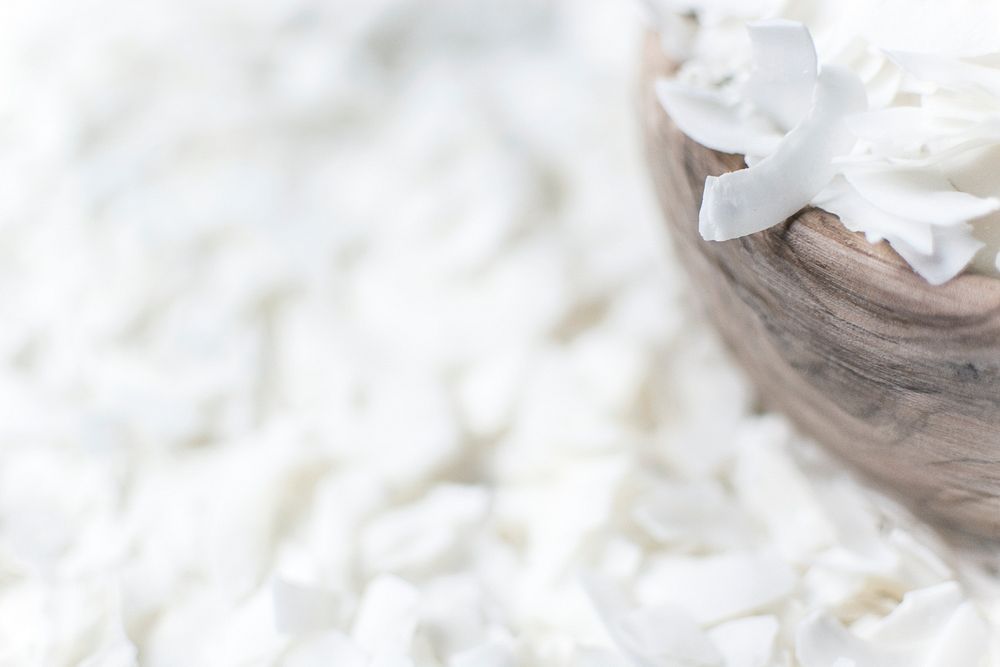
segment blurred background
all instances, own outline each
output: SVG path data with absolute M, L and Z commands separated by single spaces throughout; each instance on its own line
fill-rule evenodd
M 644 27 L 638 6 L 619 0 L 208 0 L 8 0 L 0 4 L 0 629 L 0 665 L 286 665 L 494 667 L 512 665 L 615 667 L 631 663 L 580 581 L 586 572 L 627 589 L 632 602 L 655 606 L 669 593 L 706 628 L 785 600 L 802 572 L 789 565 L 838 540 L 783 448 L 791 436 L 780 418 L 753 413 L 749 391 L 690 311 L 649 191 L 636 122 L 638 57 Z M 760 662 L 738 662 L 696 644 L 704 664 L 768 665 L 780 622 L 801 618 L 809 604 L 796 602 L 749 634 Z M 764 583 L 735 603 L 718 590 L 751 574 Z M 884 595 L 945 574 L 912 566 Z M 860 585 L 842 589 L 875 606 L 889 604 Z M 666 624 L 701 638 L 699 627 L 684 619 Z M 839 596 L 817 583 L 817 598 Z

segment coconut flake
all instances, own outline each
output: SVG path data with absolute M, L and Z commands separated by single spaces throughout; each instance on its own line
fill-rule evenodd
M 936 586 L 907 593 L 900 604 L 866 634 L 869 640 L 884 644 L 905 645 L 925 642 L 942 628 L 963 602 L 963 598 L 959 586 L 954 582 L 946 582 Z
M 990 629 L 980 613 L 971 602 L 964 602 L 941 629 L 940 635 L 930 649 L 924 663 L 924 667 L 949 667 L 957 665 L 982 665 L 988 656 L 991 637 Z
M 722 657 L 706 636 L 688 616 L 669 606 L 633 611 L 617 620 L 615 634 L 622 649 L 636 657 L 644 665 L 655 665 L 671 662 L 698 667 L 722 667 Z
M 816 203 L 841 216 L 848 228 L 867 232 L 871 241 L 884 237 L 916 272 L 933 285 L 940 285 L 952 279 L 966 268 L 984 244 L 973 237 L 973 228 L 967 223 L 996 211 L 1000 206 L 1000 200 L 994 197 L 980 197 L 956 190 L 940 172 L 934 169 L 891 170 L 882 168 L 848 169 L 845 175 L 849 188 L 837 182 L 818 198 Z M 896 216 L 885 211 L 899 212 Z M 928 230 L 931 237 L 929 245 L 927 236 Z
M 400 572 L 433 567 L 455 551 L 456 547 L 484 518 L 488 509 L 489 499 L 487 492 L 480 487 L 444 484 L 434 488 L 423 498 L 414 503 L 383 514 L 374 520 L 361 534 L 361 552 L 367 566 L 372 572 L 387 571 Z
M 739 544 L 748 537 L 746 518 L 718 485 L 707 480 L 698 484 L 680 485 L 662 484 L 646 498 L 637 504 L 633 513 L 636 523 L 655 540 L 665 543 L 699 546 L 722 547 Z
M 898 556 L 885 542 L 878 522 L 873 516 L 870 502 L 858 494 L 851 483 L 844 479 L 832 479 L 816 483 L 816 496 L 824 507 L 826 517 L 830 520 L 838 534 L 840 547 L 829 558 L 844 567 L 874 573 L 888 573 L 898 564 Z
M 852 5 L 855 12 L 854 23 L 862 29 L 866 37 L 875 45 L 884 49 L 914 51 L 953 56 L 974 56 L 1000 52 L 1000 6 L 980 0 L 951 0 L 946 3 L 935 0 L 863 0 Z
M 935 118 L 919 107 L 891 107 L 848 116 L 845 121 L 852 132 L 860 139 L 876 145 L 882 151 L 897 155 L 918 154 L 926 144 L 929 135 L 938 128 L 933 127 Z
M 337 620 L 339 607 L 337 596 L 331 592 L 315 587 L 294 583 L 278 577 L 272 585 L 272 590 L 276 629 L 283 633 L 303 633 L 316 631 L 332 627 Z
M 733 154 L 767 155 L 774 151 L 780 140 L 780 134 L 767 121 L 756 115 L 751 114 L 727 94 L 721 91 L 705 90 L 676 81 L 661 79 L 656 84 L 656 90 L 659 101 L 676 125 L 689 137 L 700 144 L 717 151 Z
M 800 619 L 818 608 L 851 620 L 859 638 L 895 607 L 901 594 L 956 576 L 950 568 L 879 532 L 904 561 L 872 577 L 883 562 L 843 564 L 840 546 L 862 561 L 867 551 L 830 526 L 806 472 L 789 454 L 790 432 L 779 417 L 757 415 L 747 385 L 684 305 L 684 283 L 653 241 L 656 217 L 636 190 L 643 168 L 620 144 L 635 40 L 627 4 L 381 0 L 370 3 L 166 0 L 97 0 L 71 22 L 51 21 L 51 3 L 9 0 L 0 23 L 0 69 L 19 95 L 0 97 L 4 150 L 0 156 L 0 276 L 9 288 L 0 302 L 0 397 L 0 663 L 86 666 L 282 664 L 292 667 L 442 667 L 471 649 L 475 661 L 490 663 L 495 645 L 516 648 L 517 663 L 572 667 L 714 663 L 757 655 L 771 634 L 766 623 L 738 614 L 707 630 L 683 610 L 623 609 L 625 637 L 649 657 L 614 650 L 570 573 L 589 567 L 612 577 L 630 597 L 662 558 L 705 559 L 764 550 L 794 574 L 792 592 L 767 605 L 781 625 L 772 663 L 791 664 L 790 644 Z M 937 130 L 921 157 L 988 132 L 989 99 L 910 84 L 900 99 L 924 104 Z M 721 32 L 691 45 L 694 53 L 718 52 L 727 65 L 687 69 L 684 81 L 743 82 L 743 25 L 704 11 L 698 21 Z M 967 604 L 919 645 L 941 665 L 973 664 L 983 625 Z M 848 49 L 826 32 L 816 42 L 833 61 L 854 63 Z M 385 35 L 405 34 L 399 58 L 384 58 Z M 489 512 L 477 498 L 503 498 L 504 513 Z M 566 109 L 557 125 L 536 122 L 553 108 Z M 525 81 L 557 82 L 521 96 Z M 843 12 L 841 3 L 810 3 L 818 11 Z M 457 484 L 474 493 L 430 497 Z M 878 69 L 874 58 L 859 71 L 865 81 Z M 865 506 L 880 526 L 896 520 Z M 405 569 L 406 583 L 376 573 Z M 581 144 L 601 159 L 579 160 Z M 739 0 L 734 11 L 764 9 Z
M 780 627 L 778 620 L 773 616 L 750 616 L 721 624 L 711 629 L 708 634 L 711 641 L 723 655 L 725 667 L 768 667 L 772 664 L 775 644 Z
M 955 59 L 924 53 L 897 51 L 888 51 L 888 56 L 906 72 L 923 81 L 931 82 L 944 88 L 962 92 L 969 92 L 995 96 L 1000 95 L 1000 70 L 990 67 Z
M 874 243 L 889 238 L 904 242 L 919 253 L 929 255 L 933 252 L 933 234 L 932 227 L 929 223 L 906 219 L 887 213 L 861 196 L 843 177 L 838 177 L 813 200 L 812 204 L 838 216 L 845 227 L 854 232 L 864 232 L 870 242 Z
M 620 649 L 643 667 L 666 663 L 689 665 L 693 667 L 722 667 L 722 657 L 707 637 L 693 620 L 682 611 L 669 606 L 632 610 L 620 592 L 611 582 L 597 575 L 588 575 L 582 580 L 594 606 L 604 622 L 608 632 Z
M 732 482 L 741 504 L 754 518 L 768 536 L 768 540 L 786 560 L 793 562 L 807 561 L 832 543 L 835 537 L 834 528 L 817 500 L 814 486 L 803 470 L 789 458 L 787 448 L 791 435 L 788 423 L 772 416 L 758 419 L 748 424 L 737 443 L 739 454 L 732 475 Z
M 397 652 L 403 655 L 408 650 L 416 628 L 419 591 L 409 583 L 397 577 L 389 575 L 382 575 L 371 582 L 367 587 L 361 601 L 352 627 L 351 636 L 359 646 L 373 653 Z
M 476 577 L 472 573 L 452 576 L 439 576 L 423 587 L 419 616 L 421 630 L 429 639 L 432 649 L 439 655 L 451 655 L 481 645 L 487 638 L 487 615 L 484 609 L 489 601 Z
M 853 665 L 860 667 L 913 667 L 916 663 L 919 655 L 916 651 L 884 649 L 871 645 L 852 634 L 835 619 L 824 613 L 814 613 L 799 625 L 796 635 L 796 656 L 802 667 L 835 667 Z
M 757 612 L 781 600 L 791 593 L 795 583 L 795 575 L 789 566 L 777 558 L 761 554 L 732 552 L 708 557 L 693 557 L 671 556 L 654 559 L 635 583 L 638 599 L 645 605 L 670 605 L 683 610 L 700 623 L 713 623 L 742 614 Z
M 933 285 L 941 285 L 952 279 L 965 269 L 985 244 L 972 237 L 972 227 L 967 224 L 954 228 L 934 228 L 934 251 L 929 255 L 922 254 L 903 240 L 890 237 L 887 239 L 893 247 L 911 266 L 915 271 Z
M 848 152 L 856 141 L 843 123 L 845 116 L 863 110 L 865 106 L 865 91 L 858 77 L 847 69 L 827 65 L 820 74 L 812 108 L 808 117 L 783 139 L 776 152 L 750 168 L 707 179 L 704 198 L 699 219 L 699 230 L 706 240 L 724 241 L 764 230 L 785 220 L 800 210 L 828 184 L 837 172 L 832 162 L 835 156 Z
M 729 12 L 725 21 L 699 2 L 714 19 L 701 24 L 691 59 L 680 69 L 686 99 L 712 100 L 715 117 L 693 105 L 673 104 L 686 121 L 679 126 L 707 145 L 733 150 L 741 144 L 748 169 L 707 180 L 699 221 L 699 230 L 707 240 L 727 240 L 760 231 L 793 215 L 810 201 L 839 215 L 850 230 L 864 232 L 870 242 L 888 241 L 916 272 L 933 284 L 941 284 L 966 268 L 975 248 L 967 234 L 930 232 L 928 226 L 958 226 L 998 210 L 995 198 L 967 190 L 951 173 L 952 164 L 999 142 L 1000 60 L 993 55 L 1000 51 L 1000 10 L 969 2 L 969 11 L 940 6 L 888 10 L 897 3 L 886 2 L 848 2 L 841 9 L 812 8 L 803 12 L 797 3 L 776 10 L 775 17 L 749 24 L 749 42 L 711 51 L 708 45 L 724 43 L 740 20 L 738 12 Z M 827 61 L 847 65 L 866 86 L 876 112 L 849 114 L 844 123 L 861 143 L 846 140 L 833 147 L 841 128 L 824 127 L 809 134 L 796 124 L 808 109 L 802 127 L 815 120 L 817 96 L 805 94 L 815 77 L 817 59 L 810 34 L 815 30 Z M 787 134 L 776 147 L 750 150 L 747 118 L 766 117 Z M 836 173 L 844 173 L 858 194 L 879 209 L 873 212 L 852 193 L 821 192 Z M 978 259 L 972 265 L 977 271 L 993 263 Z M 805 17 L 808 26 L 782 17 Z M 896 183 L 860 181 L 894 179 Z M 980 173 L 992 173 L 982 163 Z
M 834 619 L 822 614 L 815 614 L 800 625 L 796 640 L 796 653 L 804 667 L 838 664 L 837 660 L 851 660 L 851 664 L 893 667 L 897 665 L 918 665 L 922 667 L 944 667 L 954 665 L 981 665 L 989 652 L 989 634 L 985 621 L 970 603 L 964 601 L 957 585 L 950 582 L 929 588 L 908 593 L 898 607 L 860 636 L 846 629 Z
M 809 112 L 818 77 L 819 67 L 816 49 L 809 31 L 802 23 L 778 19 L 748 24 L 748 30 L 753 50 L 754 67 L 744 89 L 744 95 L 762 112 L 768 116 L 786 132 L 796 126 Z
M 939 171 L 932 169 L 916 169 L 910 170 L 873 168 L 848 170 L 844 176 L 860 195 L 884 211 L 890 211 L 903 218 L 940 226 L 959 225 L 997 211 L 1000 207 L 1000 199 L 993 197 L 980 197 L 957 191 Z

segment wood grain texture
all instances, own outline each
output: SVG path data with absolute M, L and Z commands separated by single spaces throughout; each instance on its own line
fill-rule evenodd
M 797 426 L 908 504 L 919 515 L 947 531 L 1000 542 L 1000 279 L 966 274 L 941 287 L 931 287 L 885 244 L 874 245 L 844 228 L 834 214 L 807 208 L 785 223 L 749 237 L 720 243 L 701 240 L 697 222 L 705 178 L 744 167 L 743 157 L 716 153 L 690 140 L 677 129 L 654 97 L 654 80 L 674 70 L 651 35 L 645 47 L 642 80 L 642 121 L 654 186 L 680 258 L 707 315 L 758 388 L 765 404 L 787 414 Z

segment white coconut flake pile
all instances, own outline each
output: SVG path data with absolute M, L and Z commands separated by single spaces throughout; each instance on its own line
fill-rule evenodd
M 885 509 L 773 415 L 758 414 L 749 388 L 688 306 L 688 288 L 666 251 L 636 135 L 633 82 L 643 27 L 635 8 L 622 2 L 433 0 L 335 1 L 10 0 L 0 5 L 0 405 L 0 666 L 154 667 L 260 665 L 362 667 L 866 666 L 955 667 L 1000 664 L 1000 617 L 977 589 L 961 587 L 947 551 Z M 817 110 L 819 126 L 840 111 Z
M 765 0 L 748 3 L 711 0 L 647 0 L 647 6 L 668 53 L 684 65 L 675 79 L 659 82 L 658 93 L 665 109 L 686 134 L 709 148 L 746 156 L 750 168 L 707 181 L 700 219 L 700 230 L 705 240 L 724 241 L 773 227 L 810 204 L 834 213 L 850 231 L 863 232 L 871 243 L 886 241 L 930 284 L 944 284 L 967 268 L 995 275 L 1000 256 L 1000 21 L 1000 5 L 990 0 L 947 2 L 904 0 Z

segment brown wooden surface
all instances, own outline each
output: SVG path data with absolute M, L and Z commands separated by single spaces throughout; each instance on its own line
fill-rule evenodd
M 701 240 L 697 222 L 705 178 L 744 167 L 742 157 L 716 153 L 689 140 L 673 124 L 655 98 L 653 82 L 673 69 L 652 37 L 645 48 L 642 88 L 643 128 L 655 189 L 675 242 L 676 251 L 707 314 L 760 391 L 764 403 L 787 414 L 800 428 L 908 503 L 918 515 L 949 530 L 1000 542 L 1000 279 L 965 274 L 941 287 L 932 287 L 920 278 L 885 244 L 871 245 L 860 235 L 848 232 L 834 215 L 811 208 L 775 228 L 723 244 Z

